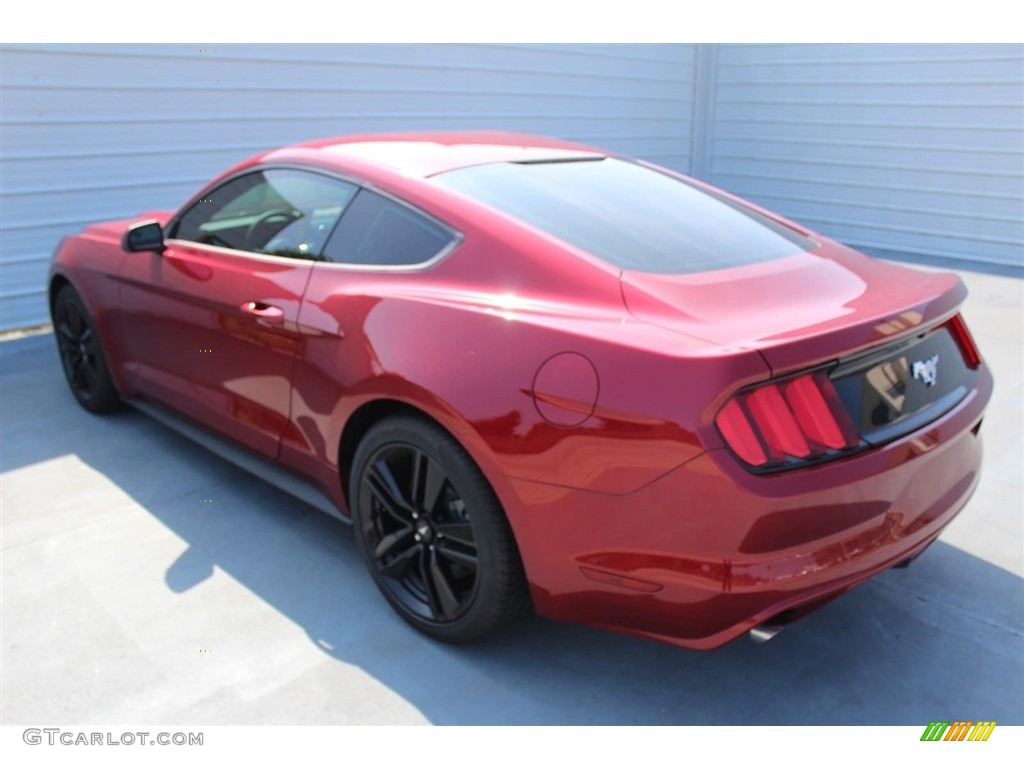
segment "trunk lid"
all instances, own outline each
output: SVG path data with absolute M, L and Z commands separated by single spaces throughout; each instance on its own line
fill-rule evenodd
M 967 295 L 963 284 L 955 274 L 924 272 L 874 260 L 836 243 L 825 242 L 818 250 L 752 265 L 697 274 L 658 274 L 624 271 L 621 276 L 623 298 L 629 312 L 639 320 L 728 347 L 754 349 L 761 353 L 775 376 L 856 355 L 872 347 L 915 336 L 952 315 Z

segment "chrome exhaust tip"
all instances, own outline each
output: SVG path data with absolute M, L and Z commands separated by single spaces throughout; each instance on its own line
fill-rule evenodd
M 750 630 L 749 633 L 750 638 L 756 643 L 766 643 L 780 633 L 784 627 L 779 625 L 762 624 Z

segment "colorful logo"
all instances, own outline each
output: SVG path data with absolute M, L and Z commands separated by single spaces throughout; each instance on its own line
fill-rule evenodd
M 997 723 L 993 721 L 980 721 L 976 722 L 968 721 L 932 721 L 927 726 L 920 740 L 925 741 L 987 741 Z

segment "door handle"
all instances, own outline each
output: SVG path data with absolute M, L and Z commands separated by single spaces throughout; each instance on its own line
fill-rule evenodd
M 262 302 L 256 301 L 250 301 L 242 304 L 239 308 L 245 313 L 254 316 L 260 324 L 267 325 L 278 325 L 282 323 L 284 318 L 284 311 L 279 307 Z

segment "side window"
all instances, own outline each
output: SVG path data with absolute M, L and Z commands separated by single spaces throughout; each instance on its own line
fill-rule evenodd
M 326 245 L 323 255 L 330 261 L 348 264 L 371 265 L 413 265 L 428 261 L 452 242 L 454 234 L 427 217 L 405 206 L 378 194 L 362 189 L 346 211 L 335 232 Z
M 282 169 L 271 169 L 241 176 L 219 187 L 185 211 L 171 235 L 175 238 L 228 248 L 303 259 L 318 259 L 335 224 L 359 188 L 355 185 L 314 173 Z

